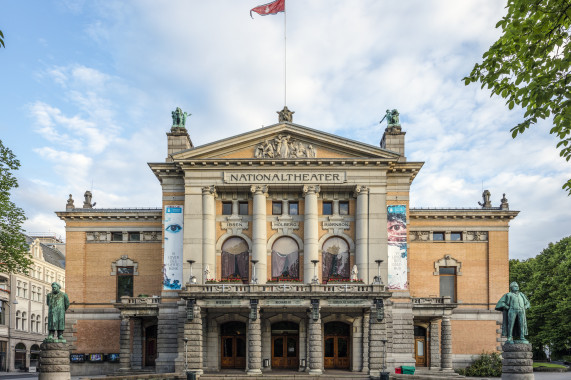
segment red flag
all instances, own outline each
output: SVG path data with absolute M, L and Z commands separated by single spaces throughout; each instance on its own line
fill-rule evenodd
M 262 16 L 276 14 L 280 12 L 285 12 L 285 0 L 275 0 L 275 1 L 262 5 L 256 7 L 252 9 L 251 8 L 250 14 L 253 19 L 252 12 L 255 12 Z

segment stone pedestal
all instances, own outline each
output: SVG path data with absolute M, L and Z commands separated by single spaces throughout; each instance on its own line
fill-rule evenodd
M 531 344 L 521 344 L 516 343 L 512 344 L 504 344 L 502 347 L 503 351 L 502 358 L 503 356 L 502 365 L 502 380 L 529 380 L 534 379 L 532 355 L 532 348 Z
M 70 380 L 70 353 L 67 343 L 42 343 L 40 347 L 41 350 L 39 364 L 40 362 L 40 369 L 39 380 Z

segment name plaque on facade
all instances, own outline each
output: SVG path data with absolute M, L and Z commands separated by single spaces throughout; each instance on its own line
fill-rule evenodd
M 350 228 L 350 222 L 340 221 L 324 221 L 323 224 L 323 229 L 341 229 L 346 230 Z
M 231 307 L 242 306 L 249 306 L 248 301 L 249 300 L 233 299 L 210 299 L 202 301 L 204 302 L 203 307 L 220 307 L 227 306 Z
M 305 184 L 318 184 L 322 183 L 327 184 L 339 184 L 347 182 L 346 176 L 346 172 L 342 171 L 337 171 L 325 173 L 301 173 L 297 171 L 295 172 L 258 172 L 254 173 L 244 172 L 224 172 L 223 175 L 225 183 L 254 184 L 254 183 L 265 184 L 288 183 Z
M 271 228 L 274 229 L 299 229 L 299 222 L 295 221 L 272 221 Z
M 290 305 L 309 306 L 309 304 L 308 300 L 298 299 L 267 299 L 262 303 L 266 306 L 288 306 Z
M 224 222 L 225 221 L 221 222 L 221 228 L 224 229 L 228 229 L 239 228 L 237 229 L 247 230 L 248 228 L 248 222 L 236 221 L 230 221 Z
M 370 300 L 364 299 L 330 299 L 327 301 L 329 305 L 338 305 L 357 306 L 370 306 L 371 304 Z

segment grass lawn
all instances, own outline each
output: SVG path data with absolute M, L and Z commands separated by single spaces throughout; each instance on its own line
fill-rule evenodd
M 558 368 L 565 368 L 567 367 L 558 364 L 554 364 L 545 362 L 534 362 L 533 364 L 533 368 L 541 367 Z

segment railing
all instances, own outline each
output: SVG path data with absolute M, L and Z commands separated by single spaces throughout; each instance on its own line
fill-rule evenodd
M 159 304 L 161 299 L 161 298 L 156 296 L 150 297 L 132 297 L 125 296 L 121 297 L 121 303 L 124 304 L 135 304 L 152 305 Z
M 365 293 L 380 292 L 385 290 L 384 286 L 380 285 L 352 284 L 334 284 L 322 285 L 285 283 L 279 284 L 263 284 L 259 285 L 245 284 L 218 283 L 214 284 L 199 285 L 197 284 L 186 284 L 186 291 L 194 293 L 250 293 L 308 293 L 312 292 L 323 293 L 345 293 L 349 292 L 356 293 Z

